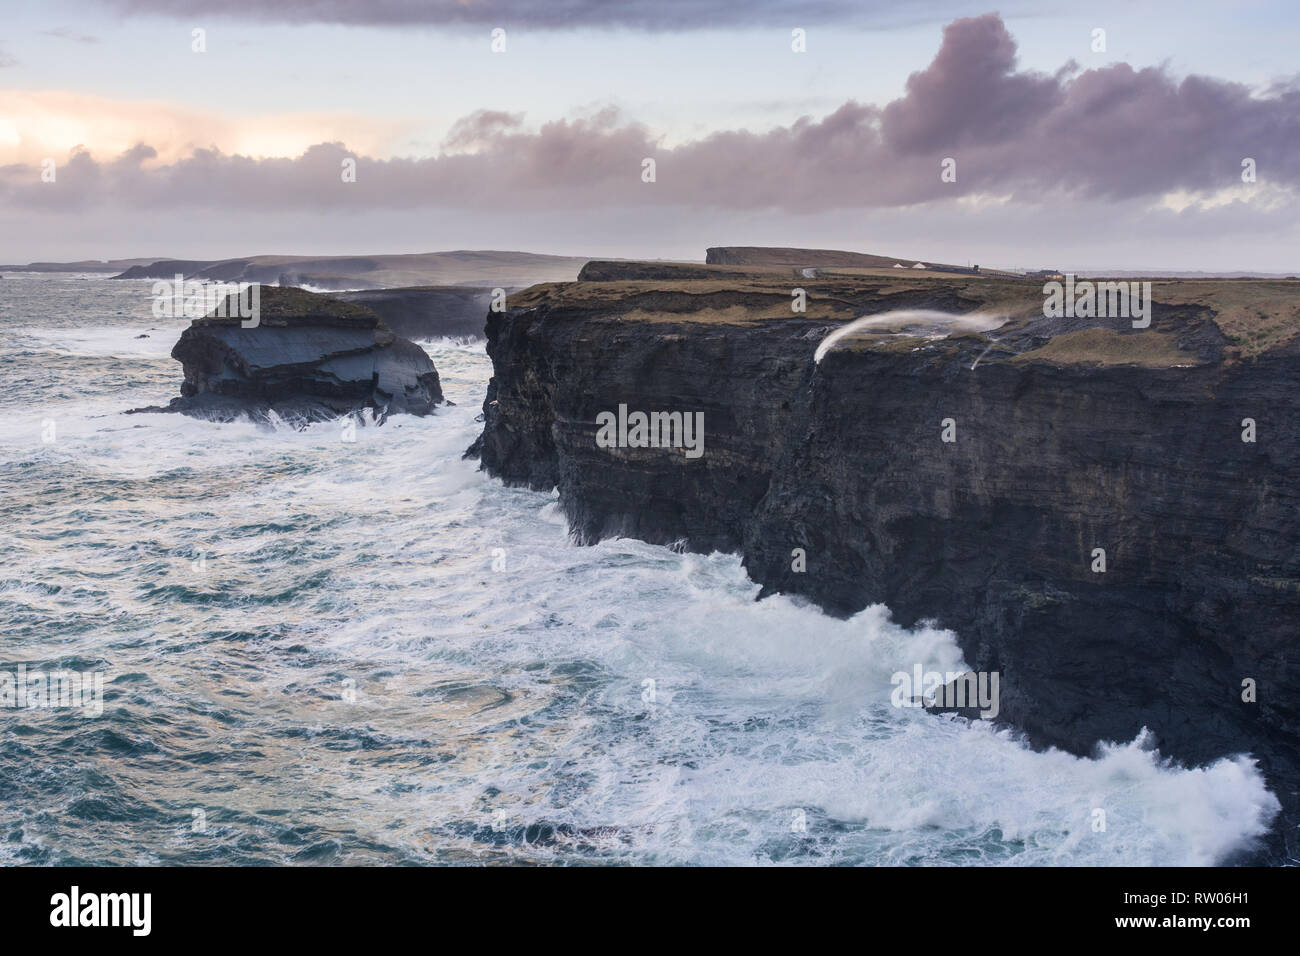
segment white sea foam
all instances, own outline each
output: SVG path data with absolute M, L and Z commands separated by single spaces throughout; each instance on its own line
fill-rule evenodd
M 75 800 L 119 800 L 138 815 L 102 825 L 46 812 L 23 831 L 23 852 L 42 858 L 186 860 L 190 806 L 209 807 L 210 843 L 236 859 L 291 860 L 300 842 L 349 862 L 494 858 L 716 863 L 784 862 L 1193 865 L 1216 862 L 1264 831 L 1278 804 L 1246 757 L 1189 770 L 1168 764 L 1142 740 L 1112 744 L 1093 759 L 1029 749 L 1013 732 L 888 706 L 894 670 L 964 668 L 953 634 L 934 628 L 901 629 L 880 606 L 840 621 L 780 595 L 760 602 L 736 555 L 690 555 L 628 539 L 574 547 L 552 494 L 501 486 L 460 455 L 482 426 L 476 420 L 490 366 L 481 346 L 438 341 L 428 346 L 453 406 L 421 419 L 398 415 L 341 443 L 336 423 L 294 428 L 200 422 L 177 415 L 120 415 L 133 402 L 111 391 L 84 396 L 65 386 L 22 406 L 7 404 L 0 458 L 20 520 L 2 555 L 16 580 L 0 591 L 0 659 L 102 659 L 110 669 L 104 726 L 143 751 L 106 753 L 98 736 L 86 736 L 75 774 L 0 765 L 15 785 L 3 808 L 22 817 Z M 163 392 L 178 375 L 166 356 L 138 353 L 139 390 Z M 552 840 L 529 846 L 516 828 L 496 839 L 489 823 L 499 810 L 512 828 L 545 822 L 562 828 Z M 30 719 L 29 753 L 84 740 Z M 63 424 L 54 443 L 40 442 L 40 418 L 51 413 Z M 105 337 L 94 354 L 116 362 L 124 342 Z M 807 818 L 807 834 L 790 830 L 797 810 Z M 1105 810 L 1106 830 L 1093 830 L 1096 809 Z M 339 698 L 346 679 L 356 700 Z
M 26 348 L 45 350 L 63 355 L 87 357 L 119 356 L 124 357 L 167 357 L 188 321 L 159 320 L 154 326 L 142 328 L 137 325 L 63 328 L 56 329 L 22 328 L 13 331 Z

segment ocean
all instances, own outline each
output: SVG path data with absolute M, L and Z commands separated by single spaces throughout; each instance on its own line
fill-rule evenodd
M 554 495 L 504 487 L 461 456 L 474 439 L 491 366 L 482 342 L 426 341 L 452 407 L 347 433 L 335 422 L 303 428 L 208 423 L 172 414 L 122 414 L 179 395 L 180 365 L 168 356 L 184 322 L 151 316 L 150 282 L 86 275 L 17 273 L 0 278 L 0 673 L 102 673 L 102 714 L 69 707 L 0 706 L 0 864 L 209 864 L 1198 865 L 1221 862 L 1265 831 L 1278 805 L 1247 755 L 1192 769 L 1172 765 L 1142 739 L 1103 744 L 1092 759 L 1031 750 L 1013 731 L 890 705 L 893 673 L 964 668 L 953 634 L 936 628 L 900 629 L 880 606 L 841 621 L 781 595 L 761 601 L 735 555 L 696 555 L 626 539 L 574 546 Z

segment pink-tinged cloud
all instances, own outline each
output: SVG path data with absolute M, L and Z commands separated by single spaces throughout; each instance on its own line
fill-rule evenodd
M 1300 184 L 1300 92 L 1286 87 L 1256 96 L 1244 85 L 1198 76 L 1177 80 L 1161 69 L 1135 70 L 1124 64 L 1081 72 L 1071 63 L 1053 76 L 1017 70 L 1015 43 L 997 14 L 953 21 L 932 64 L 911 76 L 903 96 L 881 108 L 849 101 L 821 119 L 802 118 L 790 125 L 761 133 L 735 129 L 666 149 L 651 131 L 608 110 L 586 118 L 550 121 L 530 131 L 514 113 L 482 110 L 457 122 L 438 157 L 382 160 L 356 155 L 357 182 L 343 182 L 342 163 L 352 155 L 343 143 L 320 143 L 294 158 L 254 159 L 207 149 L 163 165 L 143 164 L 151 149 L 143 145 L 107 163 L 80 152 L 59 170 L 57 185 L 42 184 L 36 166 L 0 167 L 0 202 L 11 207 L 82 208 L 95 204 L 264 210 L 434 207 L 494 211 L 660 206 L 798 212 L 926 204 L 979 194 L 1032 202 L 1053 196 L 1118 200 L 1240 187 L 1243 158 L 1255 160 L 1260 184 L 1287 190 Z M 941 181 L 941 161 L 955 159 L 957 182 Z M 645 158 L 656 160 L 656 182 L 641 181 Z
M 853 21 L 899 15 L 899 5 L 881 0 L 752 0 L 740 6 L 731 0 L 277 0 L 273 4 L 262 0 L 104 0 L 106 5 L 127 14 L 153 14 L 180 17 L 202 17 L 216 14 L 264 22 L 321 23 L 378 26 L 428 25 L 468 25 L 541 29 L 588 28 L 628 28 L 652 31 L 685 31 L 720 27 L 745 27 Z M 912 0 L 905 10 L 909 16 L 940 17 L 952 6 L 943 0 Z

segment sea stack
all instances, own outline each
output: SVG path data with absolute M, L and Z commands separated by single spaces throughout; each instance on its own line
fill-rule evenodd
M 256 319 L 241 318 L 234 307 L 222 308 L 190 323 L 170 354 L 184 365 L 181 395 L 166 406 L 138 409 L 134 411 L 172 411 L 216 421 L 279 419 L 300 424 L 331 419 L 370 408 L 381 421 L 394 412 L 425 416 L 444 401 L 436 368 L 421 347 L 393 332 L 374 312 L 363 306 L 295 288 L 263 287 Z

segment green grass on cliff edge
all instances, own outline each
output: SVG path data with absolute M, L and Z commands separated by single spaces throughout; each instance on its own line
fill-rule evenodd
M 293 287 L 262 286 L 259 291 L 260 322 L 269 325 L 289 325 L 298 322 L 325 322 L 331 324 L 388 330 L 387 326 L 375 312 L 365 306 L 340 300 L 325 294 L 315 293 Z M 194 321 L 194 325 L 232 325 L 241 322 L 230 296 L 226 301 L 226 317 L 217 316 L 215 312 Z
M 1044 292 L 1040 280 L 961 276 L 867 274 L 799 277 L 758 270 L 746 278 L 652 279 L 542 283 L 510 296 L 511 309 L 543 307 L 577 317 L 583 314 L 629 322 L 692 322 L 741 326 L 794 319 L 838 322 L 895 308 L 937 308 L 941 310 L 1003 314 L 1012 320 L 1031 320 L 1041 313 Z M 1225 361 L 1250 359 L 1292 342 L 1300 335 L 1300 281 L 1249 279 L 1131 279 L 1124 281 L 1152 281 L 1151 295 L 1160 310 L 1191 307 L 1212 320 L 1227 341 Z M 1083 329 L 1059 335 L 1044 346 L 1022 354 L 1016 360 L 1074 364 L 1168 367 L 1198 364 L 1188 351 L 1178 349 L 1177 330 L 1158 321 L 1151 329 L 1130 336 L 1098 329 Z M 904 346 L 894 338 L 867 337 L 847 347 L 896 349 Z M 791 293 L 796 286 L 806 290 L 808 308 L 802 314 L 791 311 Z

